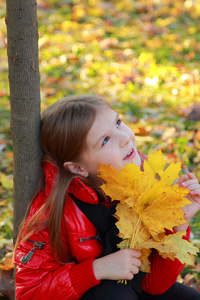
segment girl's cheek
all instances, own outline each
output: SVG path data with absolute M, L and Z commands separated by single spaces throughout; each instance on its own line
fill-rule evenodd
M 135 136 L 134 132 L 133 131 L 130 127 L 123 123 L 123 125 L 122 130 L 132 138 L 136 137 Z
M 133 130 L 129 127 L 128 126 L 129 131 L 129 135 L 133 137 L 132 138 L 136 139 L 135 138 L 135 134 Z
M 135 134 L 131 129 L 130 138 L 135 142 L 136 142 L 135 135 Z

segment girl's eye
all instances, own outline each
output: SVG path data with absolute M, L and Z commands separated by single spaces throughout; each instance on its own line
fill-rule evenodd
M 103 146 L 107 143 L 110 138 L 109 137 L 105 137 L 102 143 L 102 147 Z
M 117 129 L 121 123 L 121 119 L 118 119 L 116 125 Z

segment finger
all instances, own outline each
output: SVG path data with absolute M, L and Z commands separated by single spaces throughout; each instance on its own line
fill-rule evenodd
M 190 193 L 187 197 L 189 201 L 191 201 L 193 204 L 195 202 L 200 205 L 200 200 L 199 196 L 194 195 L 190 195 Z M 185 208 L 187 206 L 186 204 Z M 189 205 L 190 207 L 190 204 Z
M 131 272 L 130 272 L 126 275 L 125 275 L 123 279 L 128 280 L 132 280 L 134 276 L 135 275 Z
M 192 173 L 188 172 L 187 175 L 189 178 L 190 179 L 196 179 L 197 180 L 196 176 Z
M 199 204 L 200 204 L 200 198 L 197 196 L 193 196 L 194 201 Z
M 197 202 L 198 204 L 200 204 L 200 199 L 199 196 L 191 194 L 191 196 L 189 197 L 189 200 Z M 191 197 L 191 198 L 190 198 Z
M 141 255 L 141 251 L 139 250 L 134 249 L 130 249 L 130 252 L 133 257 L 139 258 Z
M 190 194 L 195 195 L 199 195 L 200 197 L 200 188 L 199 187 L 195 188 L 196 187 L 192 188 L 191 189 Z
M 197 188 L 199 186 L 199 182 L 198 184 L 197 180 L 189 180 L 187 181 L 182 183 L 181 185 L 186 188 L 191 189 L 192 189 L 191 186 L 194 188 L 195 184 Z
M 177 183 L 179 186 L 188 179 L 186 177 L 185 175 L 182 175 L 178 181 Z
M 141 265 L 141 261 L 140 260 L 135 258 L 133 261 L 133 265 L 137 266 L 135 267 L 140 267 Z
M 131 273 L 134 274 L 140 273 L 139 272 L 139 268 L 133 265 L 131 269 Z

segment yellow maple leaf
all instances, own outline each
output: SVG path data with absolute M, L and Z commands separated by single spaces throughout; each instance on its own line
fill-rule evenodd
M 153 175 L 157 173 L 160 175 L 160 173 L 163 173 L 164 168 L 166 164 L 166 163 L 163 159 L 163 155 L 161 151 L 162 150 L 159 150 L 153 154 L 149 153 L 148 156 L 148 161 L 144 161 L 144 168 L 145 172 L 146 172 Z
M 110 196 L 113 200 L 120 200 L 122 201 L 131 198 L 134 204 L 134 199 L 138 197 L 139 190 L 138 189 L 138 183 L 142 177 L 142 173 L 138 167 L 133 164 L 127 165 L 125 167 L 122 172 L 120 172 L 115 169 L 111 166 L 101 165 L 99 167 L 99 173 L 100 173 L 99 177 L 100 177 L 106 181 L 106 183 L 102 185 L 102 188 L 106 194 Z M 132 174 L 136 174 L 133 178 Z
M 116 214 L 119 219 L 116 225 L 119 230 L 120 233 L 124 239 L 129 239 L 127 248 L 133 248 L 139 243 L 143 241 L 148 240 L 150 239 L 150 235 L 148 231 L 144 226 L 140 217 L 137 213 L 126 204 L 123 204 L 119 203 L 116 208 Z
M 146 199 L 147 206 L 141 211 L 139 204 L 137 204 L 140 209 L 136 208 L 137 213 L 139 211 L 141 215 L 142 220 L 144 224 L 149 230 L 155 232 L 153 233 L 158 233 L 165 232 L 165 229 L 173 230 L 173 227 L 182 224 L 186 223 L 184 217 L 184 213 L 181 208 L 188 204 L 192 203 L 184 197 L 188 194 L 188 190 L 178 187 L 178 185 L 170 187 L 161 186 L 162 182 L 161 181 L 145 194 L 143 198 Z M 152 199 L 153 197 L 156 197 L 152 200 Z
M 169 235 L 165 235 L 163 239 L 161 241 L 157 242 L 152 239 L 145 241 L 137 246 L 137 249 L 150 249 L 152 248 L 157 249 L 161 256 L 165 258 L 170 257 L 173 261 L 175 257 L 176 258 L 182 263 L 186 263 L 190 265 L 194 264 L 193 263 L 193 260 L 190 254 L 196 255 L 195 254 L 200 250 L 186 240 L 182 238 L 183 234 L 183 232 L 177 232 Z
M 181 167 L 181 163 L 176 163 L 176 164 L 172 162 L 165 170 L 162 174 L 160 179 L 167 180 L 166 183 L 167 186 L 171 186 L 175 181 L 175 179 L 176 181 L 178 177 L 179 179 L 179 174 Z
M 175 163 L 172 162 L 165 170 L 166 161 L 165 163 L 163 152 L 162 154 L 161 150 L 159 150 L 153 154 L 149 154 L 148 159 L 148 161 L 145 161 L 144 164 L 144 168 L 145 172 L 149 174 L 149 176 L 150 176 L 154 177 L 156 174 L 158 180 L 159 179 L 163 179 L 163 180 L 167 179 L 166 184 L 166 185 L 171 186 L 175 180 L 179 177 L 179 173 L 181 169 L 181 162 Z
M 183 187 L 179 187 L 177 184 L 173 185 L 174 181 L 179 177 L 179 173 L 181 169 L 181 163 L 172 163 L 165 169 L 166 164 L 163 153 L 160 151 L 149 155 L 148 160 L 144 162 L 144 169 L 143 171 L 132 163 L 126 166 L 119 171 L 115 170 L 112 166 L 99 165 L 99 177 L 103 179 L 106 183 L 102 187 L 105 193 L 110 196 L 112 200 L 120 200 L 116 207 L 116 215 L 118 219 L 116 225 L 119 230 L 119 234 L 124 240 L 117 246 L 120 248 L 136 248 L 142 251 L 141 259 L 142 263 L 141 270 L 149 271 L 150 267 L 148 258 L 152 248 L 156 248 L 163 257 L 168 257 L 172 259 L 177 258 L 184 263 L 191 263 L 190 256 L 188 253 L 195 254 L 198 249 L 188 242 L 182 239 L 183 232 L 173 234 L 166 236 L 166 229 L 172 231 L 175 226 L 185 223 L 184 214 L 181 208 L 191 203 L 186 197 L 189 191 Z

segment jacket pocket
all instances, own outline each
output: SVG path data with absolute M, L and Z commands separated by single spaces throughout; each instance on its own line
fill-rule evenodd
M 69 243 L 70 251 L 73 257 L 75 257 L 75 258 L 77 262 L 81 262 L 91 258 L 99 256 L 102 252 L 102 247 L 100 242 L 99 237 L 96 232 L 91 232 L 83 233 L 84 232 L 80 233 L 73 234 Z
M 47 260 L 48 255 L 47 257 L 46 250 L 42 248 L 45 246 L 46 249 L 46 247 L 45 243 L 38 241 L 33 241 L 33 243 L 27 240 L 25 241 L 19 245 L 14 257 L 14 263 L 19 266 L 22 267 L 34 269 L 40 269 L 43 262 Z

